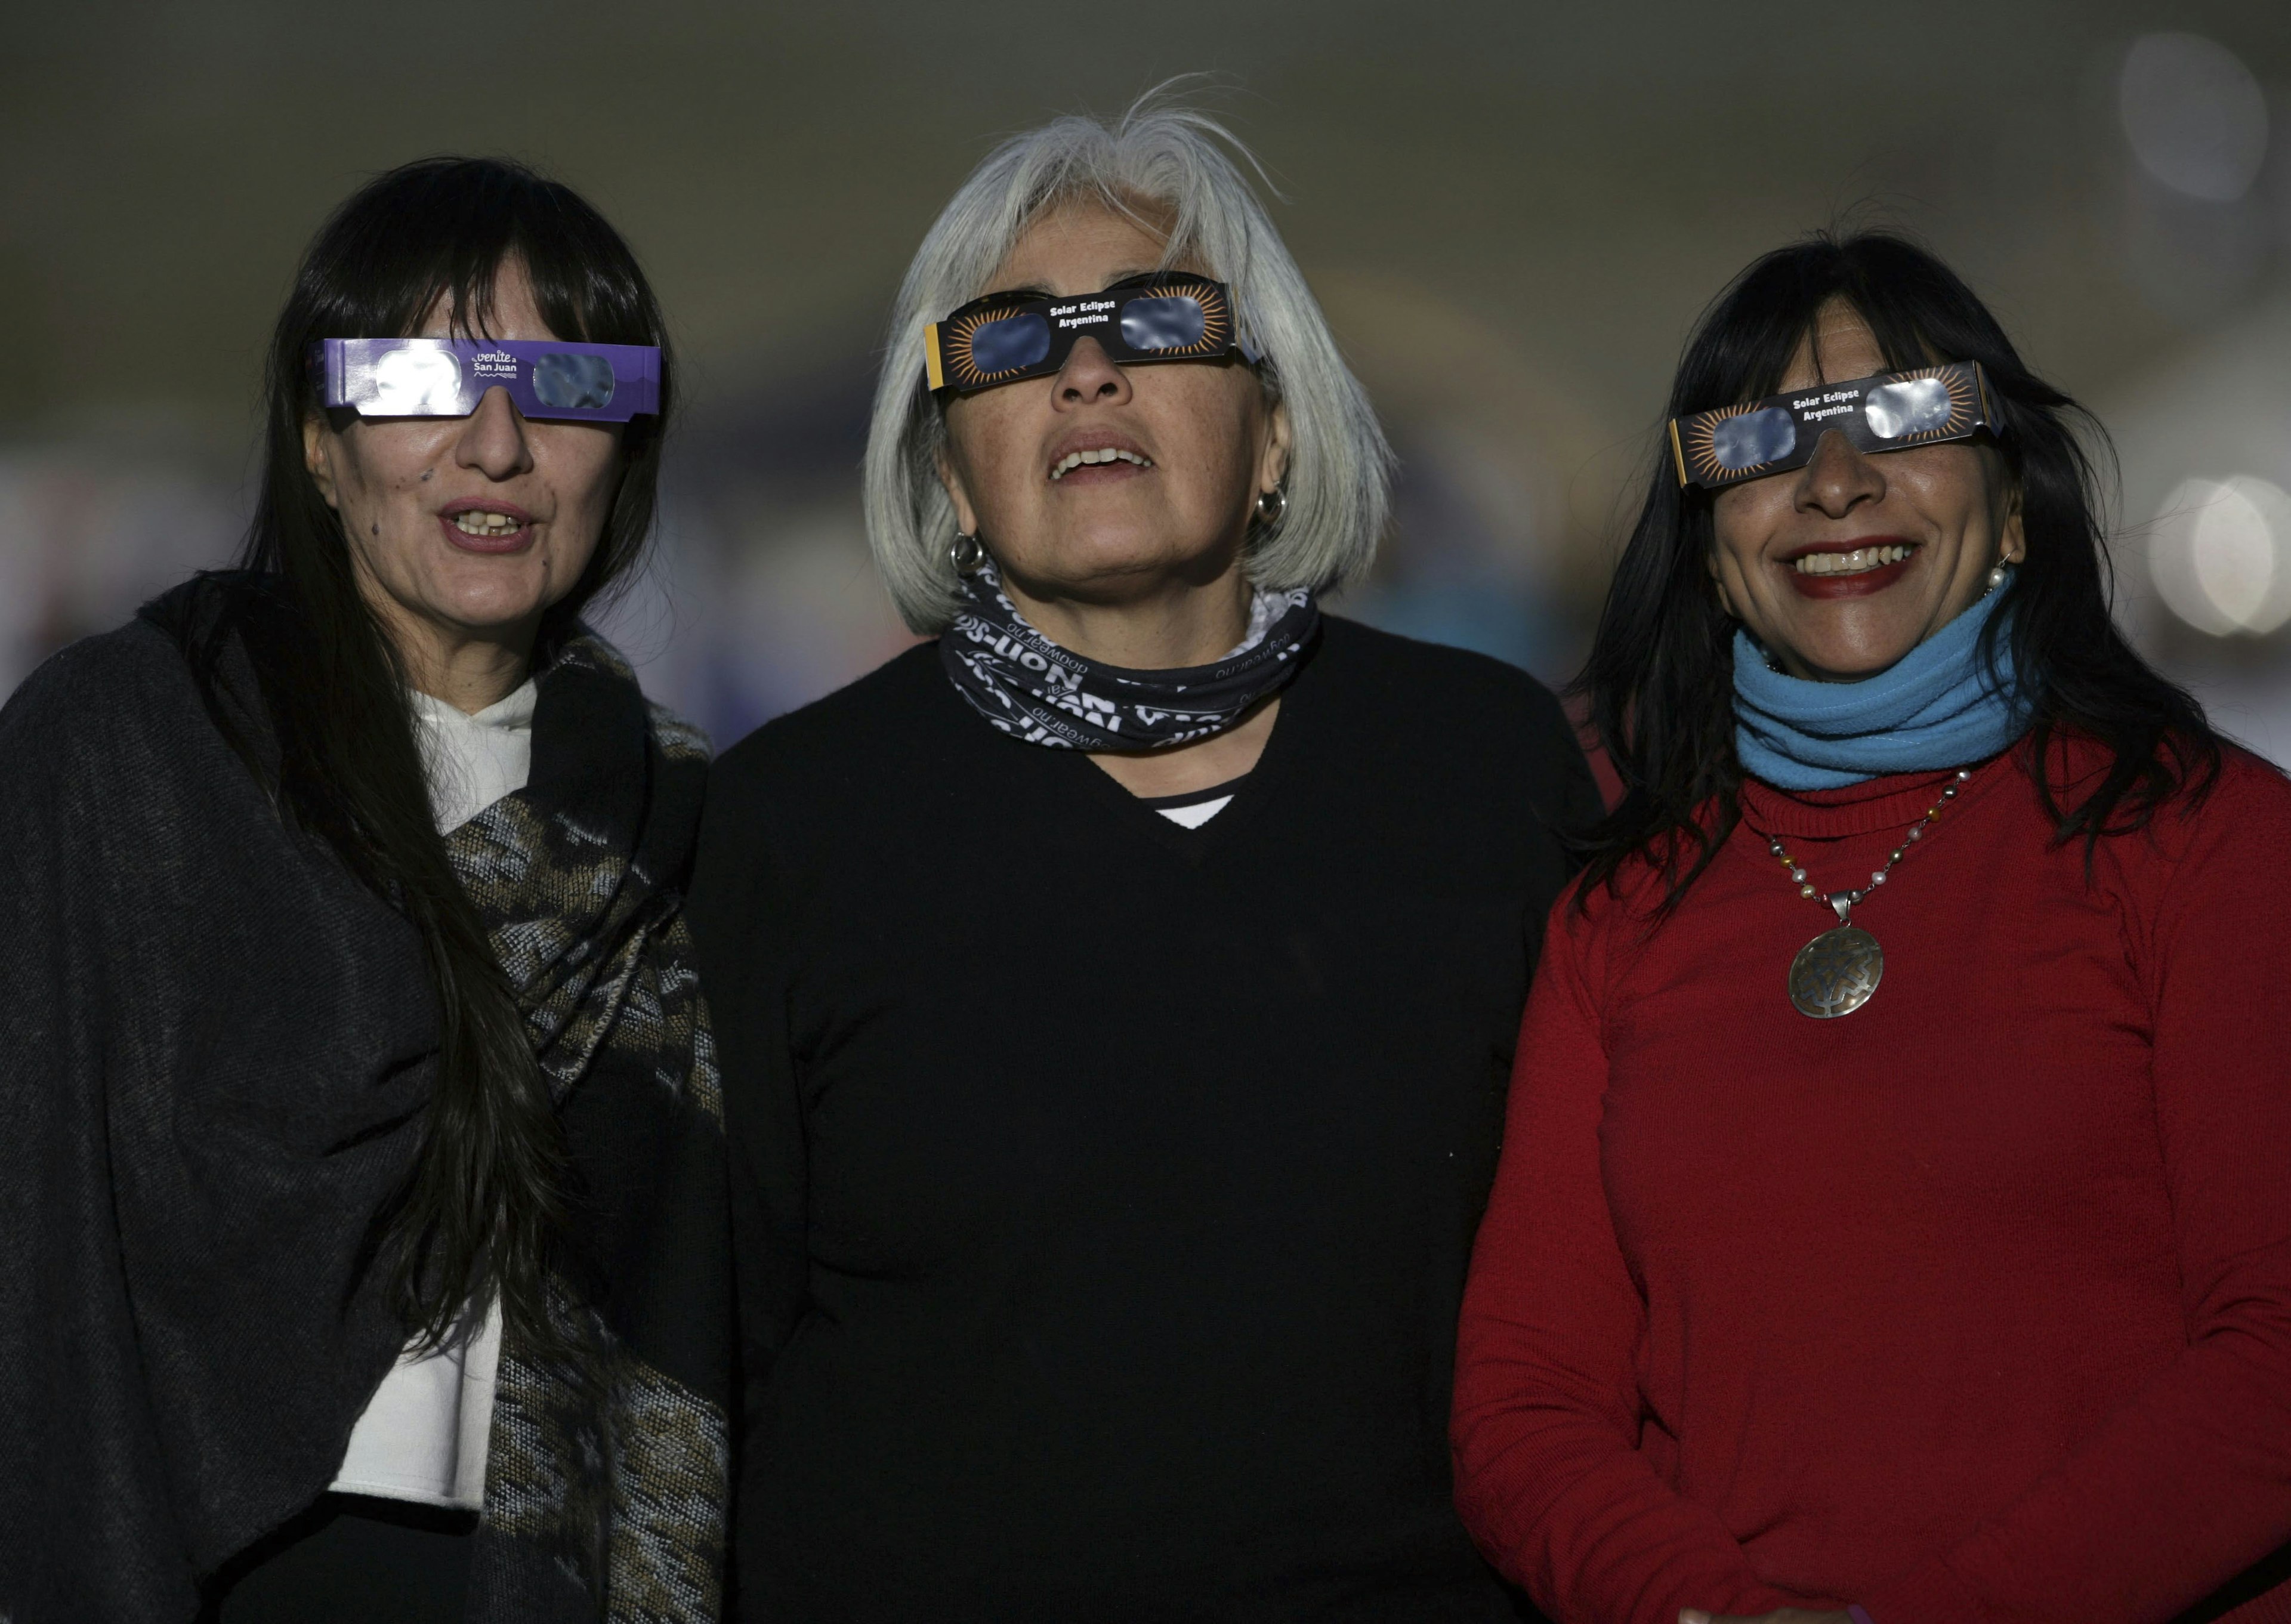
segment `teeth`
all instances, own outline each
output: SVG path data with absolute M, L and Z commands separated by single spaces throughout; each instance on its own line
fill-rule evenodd
M 1895 544 L 1864 548 L 1844 553 L 1811 553 L 1794 560 L 1793 567 L 1798 574 L 1814 575 L 1847 575 L 1865 572 L 1904 560 L 1909 557 L 1914 549 L 1909 545 Z
M 1054 481 L 1062 478 L 1066 472 L 1078 466 L 1107 463 L 1121 460 L 1146 469 L 1154 466 L 1151 460 L 1137 454 L 1113 446 L 1076 451 L 1069 454 L 1050 470 L 1049 478 Z
M 521 527 L 522 522 L 510 515 L 486 511 L 471 510 L 453 516 L 455 526 L 465 534 L 478 536 L 498 536 L 511 534 Z

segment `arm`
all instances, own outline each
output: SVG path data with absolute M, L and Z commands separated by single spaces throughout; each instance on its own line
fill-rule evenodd
M 1644 1308 L 1612 1233 L 1601 1171 L 1599 1134 L 1608 1072 L 1598 1017 L 1582 975 L 1571 895 L 1555 908 L 1520 1039 L 1502 1154 L 1490 1208 L 1479 1233 L 1461 1319 L 1452 1440 L 1459 1512 L 1483 1551 L 1557 1619 L 1611 1624 L 1673 1624 L 1683 1607 L 1758 1615 L 1796 1601 L 1759 1581 L 1740 1548 L 1714 1514 L 1683 1499 L 1656 1475 L 1637 1450 L 1641 1419 L 1636 1361 L 1644 1324 Z
M 2023 1498 L 1952 1548 L 1860 1598 L 1877 1624 L 2037 1617 L 2162 1620 L 2175 1615 L 2291 1539 L 2291 1032 L 2281 1019 L 2283 969 L 2291 957 L 2291 797 L 2279 780 L 2231 764 L 2231 776 L 2198 815 L 2191 850 L 2164 888 L 2144 968 L 2154 1010 L 2152 1075 L 2158 1139 L 2174 1210 L 2187 1334 L 2186 1349 Z
M 147 1408 L 107 1160 L 103 977 L 100 877 L 84 856 L 96 839 L 86 825 L 74 717 L 44 672 L 31 679 L 0 713 L 0 1108 L 10 1126 L 0 1148 L 0 1614 L 24 1624 L 80 1618 L 190 1616 L 196 1606 L 189 1551 L 164 1494 L 165 1467 Z

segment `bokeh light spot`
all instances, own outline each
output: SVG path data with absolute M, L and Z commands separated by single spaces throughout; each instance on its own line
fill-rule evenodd
M 2186 196 L 2217 202 L 2235 202 L 2249 189 L 2267 153 L 2269 120 L 2264 93 L 2249 68 L 2229 49 L 2200 35 L 2175 32 L 2144 35 L 2126 52 L 2118 86 L 2118 113 L 2131 149 L 2142 167 L 2159 182 Z
M 2240 474 L 2222 481 L 2191 478 L 2174 489 L 2158 513 L 2152 531 L 2150 555 L 2151 576 L 2166 606 L 2185 623 L 2213 636 L 2266 635 L 2291 620 L 2291 494 L 2267 479 Z

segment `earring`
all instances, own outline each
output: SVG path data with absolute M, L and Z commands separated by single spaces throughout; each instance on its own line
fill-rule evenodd
M 987 555 L 982 543 L 975 533 L 964 533 L 958 531 L 949 543 L 949 554 L 951 564 L 958 575 L 966 576 L 977 574 L 985 563 Z
M 1277 486 L 1274 489 L 1260 494 L 1256 502 L 1256 516 L 1259 527 L 1267 534 L 1277 531 L 1285 519 L 1288 505 L 1285 487 Z
M 2010 578 L 2006 562 L 2001 559 L 1989 573 L 1987 578 L 1987 592 L 1993 592 L 2005 585 Z

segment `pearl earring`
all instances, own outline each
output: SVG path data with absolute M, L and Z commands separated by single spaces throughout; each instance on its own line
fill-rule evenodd
M 1987 591 L 1992 592 L 2004 586 L 2009 578 L 2008 571 L 2005 561 L 2001 560 L 1989 572 L 1987 578 Z

